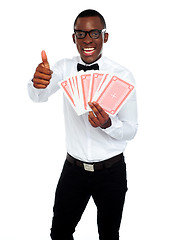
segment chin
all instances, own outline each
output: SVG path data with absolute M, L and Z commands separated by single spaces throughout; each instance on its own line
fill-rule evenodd
M 96 57 L 92 56 L 87 56 L 89 57 L 85 56 L 81 56 L 81 58 L 85 63 L 90 64 L 96 62 L 101 56 L 102 55 Z

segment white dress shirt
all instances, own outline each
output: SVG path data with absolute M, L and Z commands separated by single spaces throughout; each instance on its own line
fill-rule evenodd
M 63 94 L 64 102 L 64 106 L 66 137 L 66 142 L 67 152 L 72 156 L 84 162 L 97 162 L 102 161 L 124 152 L 128 140 L 134 139 L 137 129 L 137 113 L 136 94 L 135 91 L 115 117 L 110 116 L 112 124 L 109 128 L 105 129 L 92 127 L 88 119 L 88 113 L 78 116 L 64 95 Z M 28 84 L 28 90 L 30 98 L 35 102 L 43 102 L 47 101 L 49 97 L 59 89 L 58 82 L 69 76 L 77 74 L 77 63 L 85 64 L 79 56 L 71 59 L 64 59 L 59 61 L 52 67 L 53 73 L 50 83 L 45 89 L 35 89 L 31 80 Z M 131 81 L 135 84 L 134 79 L 130 71 L 105 57 L 101 57 L 98 61 L 94 62 L 99 64 L 99 70 L 115 74 L 122 79 Z

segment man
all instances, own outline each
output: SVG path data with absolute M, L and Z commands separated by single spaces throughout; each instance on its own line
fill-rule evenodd
M 67 157 L 58 184 L 55 195 L 54 212 L 51 231 L 51 238 L 54 240 L 73 240 L 73 234 L 91 195 L 97 207 L 97 219 L 99 236 L 100 240 L 119 240 L 119 229 L 121 221 L 124 202 L 127 189 L 126 168 L 123 153 L 125 149 L 127 141 L 133 139 L 136 133 L 137 127 L 137 118 L 136 97 L 134 93 L 115 117 L 111 117 L 102 109 L 100 105 L 94 102 L 89 103 L 91 111 L 80 116 L 78 116 L 65 97 L 64 100 L 64 107 L 67 147 Z M 134 81 L 132 74 L 127 69 L 112 61 L 102 55 L 103 48 L 103 44 L 108 41 L 108 35 L 105 21 L 101 14 L 93 10 L 85 10 L 77 16 L 74 25 L 73 41 L 76 45 L 80 56 L 69 59 L 64 59 L 57 62 L 51 70 L 45 52 L 42 52 L 42 63 L 38 65 L 33 79 L 28 86 L 29 94 L 32 100 L 36 102 L 42 102 L 47 101 L 49 96 L 56 92 L 59 89 L 58 82 L 71 75 L 75 75 L 78 69 L 88 67 L 93 68 L 94 62 L 100 70 L 116 74 L 121 78 Z

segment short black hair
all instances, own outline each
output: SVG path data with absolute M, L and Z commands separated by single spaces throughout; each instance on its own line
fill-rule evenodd
M 82 11 L 76 18 L 74 24 L 74 29 L 78 18 L 87 17 L 97 17 L 95 16 L 99 17 L 105 29 L 106 27 L 106 23 L 104 18 L 98 11 L 90 9 L 89 9 Z

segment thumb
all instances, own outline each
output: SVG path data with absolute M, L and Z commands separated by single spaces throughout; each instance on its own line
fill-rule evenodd
M 47 58 L 46 52 L 43 50 L 41 53 L 42 60 L 45 67 L 49 69 L 50 68 Z

